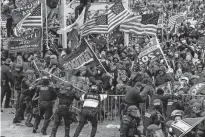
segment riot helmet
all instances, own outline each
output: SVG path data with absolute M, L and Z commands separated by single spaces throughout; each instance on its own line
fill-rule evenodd
M 45 85 L 49 85 L 49 81 L 50 82 L 48 77 L 47 76 L 43 76 L 42 79 L 42 84 Z
M 98 93 L 99 90 L 97 85 L 93 85 L 90 87 L 90 91 L 93 93 Z
M 136 107 L 138 106 L 131 105 L 133 106 L 129 106 L 127 110 L 127 114 L 132 117 L 136 118 L 140 118 L 141 114 L 140 116 L 140 112 L 138 108 Z

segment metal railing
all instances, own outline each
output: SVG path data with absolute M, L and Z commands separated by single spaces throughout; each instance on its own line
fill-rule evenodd
M 121 114 L 123 113 L 121 109 L 121 105 L 122 105 L 125 95 L 108 95 L 108 98 L 101 102 L 100 105 L 100 109 L 99 107 L 100 113 L 99 111 L 98 118 L 99 122 L 103 122 L 105 120 L 115 121 L 119 121 L 120 119 Z M 202 106 L 205 106 L 205 95 L 191 95 L 183 94 L 182 97 L 182 101 L 186 103 L 188 103 L 191 99 L 195 98 L 196 99 L 202 103 Z M 144 102 L 139 105 L 139 108 L 141 113 L 141 117 L 144 114 L 147 108 L 147 107 Z M 82 107 L 82 103 L 75 101 L 73 104 L 73 106 L 79 109 L 83 108 Z M 79 114 L 79 110 L 77 110 L 74 108 L 71 109 L 78 114 Z M 205 108 L 202 107 L 202 109 L 205 109 Z

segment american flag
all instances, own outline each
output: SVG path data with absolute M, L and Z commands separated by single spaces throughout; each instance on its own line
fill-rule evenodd
M 22 32 L 20 31 L 22 31 L 22 27 L 26 27 L 24 28 L 29 27 L 29 28 L 32 27 L 41 27 L 42 25 L 41 7 L 41 4 L 37 4 L 39 5 L 36 5 L 30 9 L 30 13 L 29 13 L 18 23 L 14 29 L 14 33 L 16 36 L 20 36 Z
M 84 36 L 90 34 L 95 34 L 104 33 L 108 33 L 108 16 L 106 15 L 100 15 L 96 17 L 91 19 L 83 25 L 81 29 L 82 29 L 82 36 Z
M 141 16 L 136 16 L 132 17 L 124 22 L 120 26 L 120 30 L 125 32 L 128 33 L 133 33 L 139 35 L 156 35 L 157 31 L 157 25 L 159 16 L 160 15 L 155 13 L 153 14 L 145 14 Z
M 41 12 L 42 14 L 41 9 L 42 11 L 41 6 L 41 4 L 39 4 L 29 17 L 23 22 L 22 26 L 25 27 L 41 27 L 42 25 L 42 17 Z
M 29 15 L 27 19 L 23 21 L 22 26 L 23 27 L 41 27 L 42 25 L 42 13 L 41 4 L 37 6 L 30 16 Z M 6 27 L 6 18 L 3 17 L 2 19 L 1 26 Z
M 109 30 L 107 31 L 111 32 L 114 28 L 118 26 L 127 19 L 131 17 L 132 16 L 133 16 L 131 12 L 129 10 L 125 9 L 122 3 L 123 2 L 118 2 L 116 3 L 109 9 L 108 14 L 108 26 Z
M 184 15 L 182 14 L 176 14 L 178 15 L 171 16 L 169 20 L 168 27 L 172 29 L 176 23 L 176 25 L 175 27 L 177 27 L 178 28 L 184 20 Z

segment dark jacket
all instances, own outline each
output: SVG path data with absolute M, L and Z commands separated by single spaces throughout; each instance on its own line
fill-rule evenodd
M 1 68 L 1 82 L 4 82 L 0 84 L 4 85 L 8 85 L 9 81 L 12 85 L 13 83 L 13 81 L 11 72 L 11 68 L 7 65 L 2 65 Z
M 76 94 L 78 93 L 73 90 L 70 90 L 70 91 L 64 88 L 65 89 L 60 90 L 57 94 L 57 95 L 59 99 L 59 105 L 63 105 L 70 106 L 72 103 L 74 99 L 79 100 L 80 100 L 79 96 Z
M 130 105 L 134 105 L 138 106 L 140 104 L 138 103 L 143 103 L 144 101 L 144 99 L 140 96 L 140 92 L 139 89 L 133 87 L 127 86 L 125 88 L 125 103 L 129 104 Z

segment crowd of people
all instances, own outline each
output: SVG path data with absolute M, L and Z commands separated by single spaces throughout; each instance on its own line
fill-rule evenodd
M 124 44 L 124 39 L 122 33 L 116 28 L 116 32 L 122 35 L 107 43 L 103 35 L 91 35 L 87 37 L 102 65 L 97 63 L 91 63 L 82 67 L 77 70 L 64 70 L 60 61 L 64 57 L 72 53 L 75 49 L 59 49 L 52 45 L 43 56 L 40 52 L 10 54 L 8 49 L 4 47 L 1 51 L 1 112 L 3 113 L 2 105 L 5 96 L 4 108 L 9 108 L 14 104 L 16 111 L 13 123 L 21 123 L 26 113 L 27 118 L 25 124 L 29 127 L 33 127 L 33 133 L 37 132 L 40 121 L 44 118 L 44 123 L 41 131 L 44 136 L 51 120 L 55 121 L 54 122 L 50 136 L 55 137 L 62 118 L 64 119 L 65 129 L 65 137 L 70 137 L 70 124 L 76 121 L 75 114 L 70 111 L 74 100 L 83 101 L 82 108 L 79 118 L 79 124 L 73 137 L 78 137 L 83 127 L 89 120 L 92 125 L 91 137 L 98 136 L 96 135 L 100 102 L 107 98 L 110 95 L 123 95 L 125 96 L 121 103 L 119 110 L 121 123 L 120 128 L 120 137 L 133 137 L 136 135 L 150 137 L 179 136 L 176 130 L 171 125 L 180 120 L 186 118 L 205 117 L 205 93 L 204 89 L 189 90 L 196 85 L 205 83 L 205 8 L 204 1 L 189 1 L 192 3 L 187 16 L 193 17 L 190 19 L 185 19 L 183 23 L 174 31 L 164 28 L 162 35 L 157 35 L 164 55 L 157 58 L 144 64 L 139 64 L 137 57 L 150 41 L 150 36 L 144 36 L 140 43 L 131 43 L 129 46 Z M 187 1 L 166 4 L 163 10 L 167 10 L 164 22 L 167 25 L 169 15 L 175 12 L 184 12 L 187 8 Z M 205 137 L 205 119 L 196 127 L 185 135 L 187 137 Z M 148 3 L 144 3 L 146 12 L 156 12 L 159 7 Z M 136 129 L 143 124 L 143 131 Z M 35 118 L 34 123 L 30 122 Z M 200 40 L 204 40 L 201 45 Z M 103 113 L 107 113 L 105 109 Z

